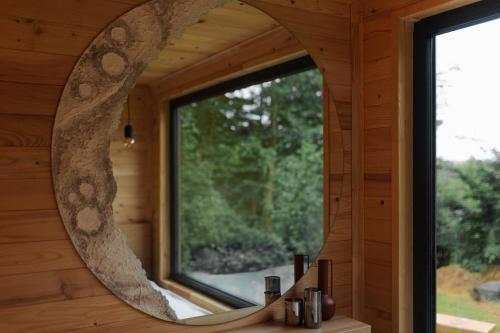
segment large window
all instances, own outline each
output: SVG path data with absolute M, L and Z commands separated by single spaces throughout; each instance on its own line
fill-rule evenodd
M 414 320 L 416 332 L 439 332 L 458 323 L 478 329 L 500 324 L 500 133 L 499 129 L 500 119 L 500 49 L 498 41 L 500 34 L 500 1 L 484 1 L 477 4 L 427 19 L 417 24 L 415 31 L 414 188 Z
M 293 285 L 293 253 L 309 254 L 312 259 L 319 251 L 324 239 L 316 232 L 323 229 L 323 131 L 322 76 L 310 58 L 306 57 L 237 79 L 179 99 L 172 102 L 174 139 L 173 184 L 173 278 L 236 307 L 264 304 L 264 275 L 281 275 L 283 292 Z

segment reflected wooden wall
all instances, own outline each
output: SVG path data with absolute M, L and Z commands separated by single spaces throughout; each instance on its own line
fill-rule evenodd
M 124 128 L 128 120 L 128 111 L 126 105 L 124 109 L 119 126 L 113 136 L 111 146 L 110 155 L 113 165 L 113 172 L 117 185 L 117 193 L 113 205 L 114 220 L 127 239 L 127 243 L 141 261 L 148 274 L 152 275 L 152 221 L 153 217 L 152 196 L 152 158 L 153 102 L 149 87 L 145 86 L 136 86 L 129 95 L 130 116 L 136 142 L 132 147 L 125 147 L 123 143 L 124 133 Z

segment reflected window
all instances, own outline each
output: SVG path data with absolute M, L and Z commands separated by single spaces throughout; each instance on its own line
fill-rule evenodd
M 293 255 L 298 253 L 316 257 L 323 243 L 323 86 L 321 73 L 308 57 L 303 58 L 231 81 L 172 102 L 174 159 L 173 164 L 173 215 L 172 241 L 173 247 L 172 278 L 235 307 L 241 307 L 264 304 L 264 277 L 270 275 L 281 276 L 282 293 L 293 285 Z

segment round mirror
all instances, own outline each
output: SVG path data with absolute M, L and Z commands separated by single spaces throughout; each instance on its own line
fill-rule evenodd
M 287 30 L 266 14 L 243 2 L 234 0 L 155 0 L 140 6 L 115 21 L 98 36 L 81 57 L 67 83 L 58 108 L 53 137 L 53 172 L 57 200 L 64 223 L 77 250 L 89 268 L 113 293 L 131 305 L 157 318 L 191 324 L 213 323 L 236 319 L 258 311 L 284 294 L 306 271 L 321 249 L 323 241 L 323 85 L 321 73 L 302 46 Z

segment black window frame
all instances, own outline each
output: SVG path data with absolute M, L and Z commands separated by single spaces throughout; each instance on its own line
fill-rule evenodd
M 243 308 L 258 305 L 221 290 L 194 279 L 180 272 L 179 268 L 180 254 L 178 201 L 179 203 L 179 186 L 178 182 L 179 172 L 178 155 L 179 157 L 179 108 L 186 105 L 239 89 L 280 78 L 289 76 L 318 68 L 310 56 L 304 56 L 299 58 L 276 65 L 220 83 L 184 96 L 179 97 L 170 101 L 171 127 L 171 166 L 170 188 L 171 194 L 171 212 L 170 233 L 171 267 L 170 279 L 208 296 L 216 300 L 235 308 Z
M 479 2 L 456 9 L 424 19 L 416 23 L 414 27 L 414 77 L 413 142 L 413 308 L 413 320 L 414 332 L 434 333 L 436 329 L 436 243 L 435 237 L 436 223 L 436 86 L 436 60 L 435 37 L 439 35 L 476 25 L 500 18 L 500 0 L 484 0 Z

